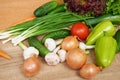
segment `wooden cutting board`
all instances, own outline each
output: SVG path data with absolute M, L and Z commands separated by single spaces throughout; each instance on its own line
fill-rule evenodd
M 78 75 L 79 70 L 73 70 L 69 68 L 66 64 L 67 63 L 61 63 L 56 66 L 49 66 L 45 63 L 44 59 L 40 57 L 41 67 L 41 71 L 35 76 L 31 78 L 26 77 L 22 72 L 21 67 L 23 63 L 23 58 L 22 54 L 23 50 L 18 46 L 14 46 L 9 42 L 5 44 L 1 44 L 2 40 L 0 40 L 0 49 L 4 51 L 9 54 L 12 58 L 12 60 L 7 60 L 1 57 L 0 58 L 0 80 L 85 80 Z M 33 12 L 36 8 L 50 0 L 0 0 L 0 29 L 4 29 L 11 26 L 15 23 L 32 15 L 33 15 Z M 120 54 L 117 54 L 113 63 L 109 67 L 104 69 L 96 76 L 91 80 L 119 80 L 120 78 Z M 88 62 L 94 62 L 94 53 L 92 53 L 88 55 Z

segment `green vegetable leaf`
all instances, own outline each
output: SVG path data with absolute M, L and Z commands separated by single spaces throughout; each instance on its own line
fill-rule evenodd
M 106 8 L 104 13 L 112 13 L 113 15 L 120 14 L 120 0 L 106 0 Z

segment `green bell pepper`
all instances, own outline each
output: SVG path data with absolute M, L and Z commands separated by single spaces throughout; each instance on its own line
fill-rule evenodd
M 88 36 L 86 40 L 86 44 L 89 45 L 95 44 L 96 40 L 101 37 L 105 35 L 113 36 L 115 33 L 115 28 L 111 22 L 112 21 L 106 20 L 105 20 L 101 22 L 96 25 Z
M 103 67 L 108 67 L 113 61 L 116 53 L 117 43 L 115 39 L 111 36 L 106 36 L 99 38 L 96 42 L 95 48 L 95 52 L 96 64 Z

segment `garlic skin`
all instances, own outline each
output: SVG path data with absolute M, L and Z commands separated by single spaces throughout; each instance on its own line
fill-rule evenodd
M 60 62 L 65 62 L 66 58 L 66 52 L 67 54 L 66 50 L 61 49 L 58 51 L 58 55 L 60 59 Z
M 35 53 L 37 57 L 39 55 L 39 51 L 35 48 L 33 47 L 29 47 L 27 48 L 23 51 L 23 55 L 24 59 L 26 59 L 34 55 Z
M 49 51 L 53 51 L 56 47 L 56 43 L 54 39 L 50 38 L 47 38 L 45 41 L 45 45 L 48 49 Z
M 48 65 L 57 65 L 60 61 L 60 59 L 58 55 L 54 53 L 48 53 L 45 57 L 45 61 L 46 61 Z

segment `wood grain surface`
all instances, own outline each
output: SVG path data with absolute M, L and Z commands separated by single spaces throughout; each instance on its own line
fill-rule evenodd
M 45 62 L 43 58 L 39 57 L 41 64 L 41 70 L 38 74 L 33 77 L 29 78 L 25 76 L 22 72 L 21 67 L 23 63 L 23 58 L 22 54 L 23 50 L 18 46 L 14 46 L 9 42 L 5 44 L 1 44 L 2 40 L 0 40 L 0 50 L 2 50 L 4 51 L 12 57 L 12 60 L 7 60 L 1 57 L 0 58 L 0 80 L 85 80 L 78 75 L 79 70 L 73 70 L 69 68 L 66 64 L 67 63 L 61 63 L 56 66 L 48 66 Z M 33 15 L 33 12 L 36 8 L 50 0 L 0 0 L 0 29 L 4 29 L 11 26 L 15 23 L 32 15 Z M 120 54 L 117 54 L 113 63 L 109 67 L 104 69 L 96 76 L 92 79 L 90 80 L 119 80 L 120 78 Z M 91 51 L 91 54 L 88 55 L 88 59 L 87 62 L 94 62 L 94 51 Z M 27 45 L 26 41 L 25 42 Z

